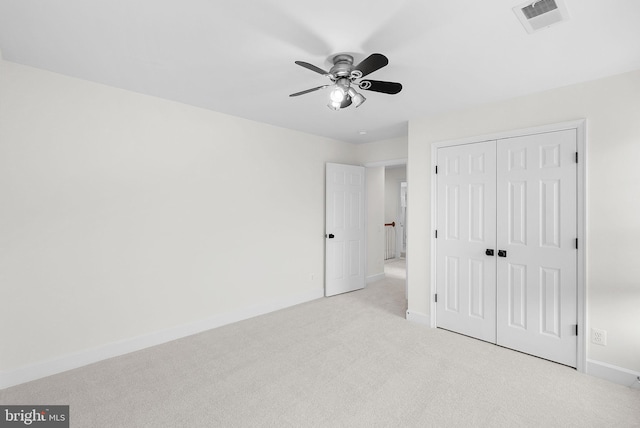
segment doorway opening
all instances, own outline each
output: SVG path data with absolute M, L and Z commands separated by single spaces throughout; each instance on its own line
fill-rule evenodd
M 386 278 L 404 281 L 403 285 L 405 290 L 405 299 L 407 296 L 407 287 L 406 280 L 407 276 L 406 267 L 406 228 L 407 194 L 406 164 L 385 166 L 385 186 L 384 190 L 385 200 L 384 214 L 385 224 L 385 256 L 384 273 Z

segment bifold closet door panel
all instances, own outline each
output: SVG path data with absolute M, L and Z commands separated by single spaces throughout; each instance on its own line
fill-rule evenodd
M 484 142 L 438 149 L 437 199 L 436 279 L 437 297 L 437 326 L 495 343 L 496 335 L 495 279 L 496 275 L 496 257 L 487 255 L 487 249 L 495 249 L 496 229 L 496 164 L 495 141 Z
M 577 199 L 575 154 L 577 149 L 576 130 L 567 130 L 500 140 L 497 143 L 497 247 L 503 257 L 497 257 L 497 344 L 575 367 L 577 351 L 577 337 L 575 331 L 577 319 L 577 254 L 575 244 L 577 233 Z

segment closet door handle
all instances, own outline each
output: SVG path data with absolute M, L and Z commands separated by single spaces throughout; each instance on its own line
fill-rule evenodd
M 498 257 L 507 257 L 507 251 L 505 250 L 498 250 Z
M 492 249 L 486 249 L 485 254 L 488 256 L 494 256 L 494 250 Z

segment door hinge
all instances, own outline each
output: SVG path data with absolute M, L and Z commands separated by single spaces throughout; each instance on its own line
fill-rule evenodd
M 576 238 L 575 241 L 575 249 L 578 249 L 578 238 Z
M 578 158 L 579 160 L 579 155 L 577 151 L 575 154 L 575 162 L 577 163 L 579 162 Z
M 438 174 L 438 167 L 436 164 L 435 169 L 435 174 Z
M 435 239 L 439 238 L 438 237 L 438 230 L 435 230 Z
M 438 297 L 437 292 L 434 297 L 435 298 L 434 302 L 435 301 L 436 304 L 438 300 Z
M 578 326 L 576 323 L 575 328 L 575 335 L 578 336 Z

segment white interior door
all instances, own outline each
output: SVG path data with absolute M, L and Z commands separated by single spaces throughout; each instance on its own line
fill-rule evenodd
M 325 286 L 325 297 L 365 288 L 365 203 L 364 199 L 365 191 L 365 167 L 328 163 L 326 167 L 326 226 L 325 231 L 326 253 Z
M 495 141 L 438 149 L 437 201 L 437 221 L 438 227 L 436 264 L 437 308 L 437 326 L 495 343 L 496 335 L 495 279 L 496 275 L 495 257 L 487 254 L 487 250 L 495 250 L 496 228 L 495 180 L 496 172 L 496 151 Z
M 436 270 L 437 326 L 574 367 L 577 363 L 577 249 L 577 165 L 574 158 L 577 148 L 577 131 L 573 129 L 438 149 Z M 485 250 L 494 250 L 491 256 Z
M 576 248 L 577 226 L 577 168 L 575 158 L 577 143 L 575 130 L 561 131 L 499 140 L 497 146 L 497 186 L 498 224 L 497 247 L 503 257 L 497 257 L 497 341 L 500 345 L 575 367 L 577 359 L 577 337 L 575 328 L 577 321 L 577 252 Z

